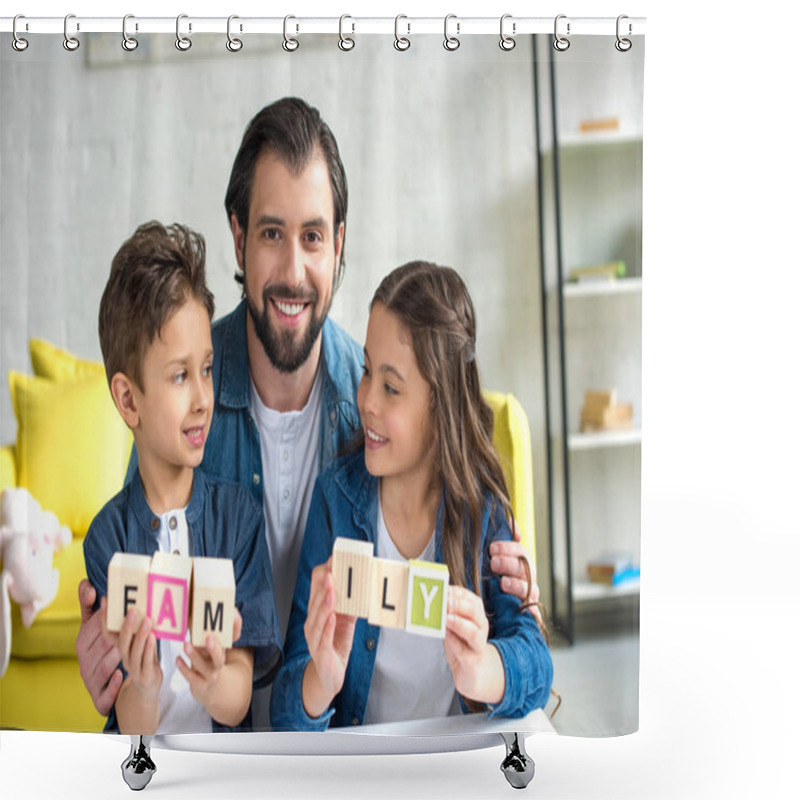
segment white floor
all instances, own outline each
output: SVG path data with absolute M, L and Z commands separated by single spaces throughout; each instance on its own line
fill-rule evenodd
M 635 732 L 639 725 L 639 637 L 632 633 L 605 633 L 587 633 L 577 636 L 572 646 L 553 642 L 551 649 L 554 665 L 554 688 L 562 697 L 561 705 L 551 721 L 559 733 L 574 736 L 616 736 Z

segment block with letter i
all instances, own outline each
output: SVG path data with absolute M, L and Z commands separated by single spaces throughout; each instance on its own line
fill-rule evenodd
M 409 569 L 408 564 L 404 562 L 379 558 L 375 558 L 372 567 L 371 594 L 368 619 L 370 624 L 402 629 L 406 628 L 407 596 Z
M 447 565 L 416 560 L 410 560 L 409 568 L 406 630 L 413 633 L 441 638 L 445 636 L 447 612 L 447 593 L 449 585 L 449 573 Z
M 189 593 L 192 570 L 192 558 L 158 551 L 153 555 L 149 576 L 147 614 L 153 624 L 153 630 L 157 639 L 185 640 L 188 625 Z
M 334 611 L 342 614 L 361 617 L 368 617 L 370 603 L 371 575 L 374 547 L 372 543 L 359 541 L 340 537 L 335 540 L 333 548 L 332 567 L 335 595 Z
M 107 583 L 107 627 L 109 631 L 119 631 L 129 610 L 133 607 L 137 612 L 138 622 L 147 614 L 148 582 L 151 560 L 150 556 L 116 552 L 109 563 Z
M 195 647 L 205 647 L 207 634 L 214 635 L 222 648 L 230 648 L 232 644 L 236 586 L 232 560 L 223 558 L 195 557 L 193 563 L 191 640 Z

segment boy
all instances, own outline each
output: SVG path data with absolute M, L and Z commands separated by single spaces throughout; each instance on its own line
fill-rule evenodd
M 105 620 L 108 563 L 116 550 L 151 555 L 158 550 L 189 556 L 232 558 L 236 582 L 235 646 L 224 651 L 210 635 L 204 648 L 165 639 L 156 642 L 151 620 L 129 612 L 118 635 L 104 631 L 107 638 L 117 640 L 125 678 L 105 729 L 140 735 L 216 731 L 249 725 L 254 667 L 260 681 L 270 680 L 280 660 L 280 636 L 276 617 L 262 511 L 242 487 L 208 478 L 199 469 L 213 413 L 211 321 L 214 308 L 213 296 L 205 285 L 205 243 L 203 237 L 183 226 L 150 222 L 139 227 L 117 252 L 100 305 L 99 336 L 109 387 L 118 411 L 132 431 L 139 458 L 138 471 L 129 484 L 102 509 L 93 522 L 83 544 L 87 575 L 98 591 Z

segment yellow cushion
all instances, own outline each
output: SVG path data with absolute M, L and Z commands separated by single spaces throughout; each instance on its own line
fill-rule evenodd
M 79 583 L 86 575 L 83 554 L 83 539 L 74 539 L 70 545 L 54 555 L 53 565 L 59 572 L 59 582 L 57 594 L 52 603 L 38 613 L 31 628 L 27 629 L 22 624 L 18 606 L 12 603 L 12 623 L 11 656 L 17 658 L 76 658 L 75 644 L 80 624 L 80 608 L 77 589 Z
M 72 381 L 54 381 L 9 371 L 9 380 L 12 402 L 17 420 L 17 443 L 16 448 L 18 485 L 27 488 L 43 509 L 51 511 L 79 537 L 84 536 L 92 519 L 104 504 L 122 487 L 132 444 L 132 435 L 119 416 L 110 394 L 104 375 Z
M 509 497 L 516 524 L 521 534 L 521 542 L 535 562 L 535 535 L 531 438 L 527 415 L 519 402 L 513 395 L 486 391 L 484 397 L 494 412 L 494 426 L 493 443 L 501 462 L 509 492 Z
M 57 381 L 82 379 L 106 375 L 102 362 L 81 359 L 66 351 L 60 349 L 42 339 L 31 339 L 28 344 L 32 367 L 35 375 Z
M 11 657 L 6 674 L 0 680 L 0 726 L 38 731 L 101 732 L 105 721 L 94 708 L 89 694 L 82 682 L 77 659 L 46 659 L 31 661 Z
M 0 490 L 10 487 L 16 486 L 17 481 L 16 460 L 13 446 L 6 446 L 0 447 Z

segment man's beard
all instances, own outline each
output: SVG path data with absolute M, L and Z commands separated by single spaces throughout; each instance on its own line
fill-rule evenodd
M 281 373 L 292 373 L 302 366 L 307 360 L 320 333 L 330 308 L 330 301 L 323 309 L 318 317 L 315 312 L 318 296 L 315 291 L 301 297 L 288 287 L 280 285 L 267 285 L 262 292 L 263 310 L 257 309 L 246 289 L 245 295 L 248 311 L 256 333 L 271 364 Z M 299 341 L 295 341 L 295 331 L 288 329 L 281 331 L 274 330 L 270 323 L 268 312 L 270 298 L 293 300 L 301 300 L 310 304 L 311 318 L 306 333 Z

